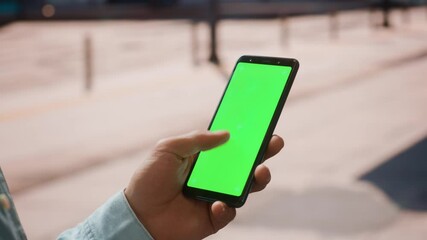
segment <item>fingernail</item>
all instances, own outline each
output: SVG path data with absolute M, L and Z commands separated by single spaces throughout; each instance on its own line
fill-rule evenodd
M 226 130 L 215 130 L 211 132 L 214 134 L 225 134 L 225 133 L 229 134 L 230 133 Z
M 227 208 L 226 210 L 226 205 L 224 204 L 222 204 L 222 211 L 225 212 L 226 212 Z
M 223 216 L 226 214 L 227 210 L 225 204 L 222 203 L 221 206 L 221 210 L 220 215 Z

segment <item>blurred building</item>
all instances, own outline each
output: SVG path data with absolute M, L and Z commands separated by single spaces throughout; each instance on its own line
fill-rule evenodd
M 138 9 L 134 6 L 145 7 L 165 7 L 176 6 L 185 7 L 197 5 L 207 7 L 211 6 L 212 2 L 217 2 L 221 4 L 272 3 L 291 3 L 293 4 L 306 3 L 321 5 L 327 3 L 348 4 L 353 3 L 356 8 L 371 6 L 383 6 L 385 7 L 419 5 L 426 4 L 427 0 L 360 0 L 358 1 L 352 0 L 262 0 L 0 0 L 0 22 L 7 22 L 20 19 L 41 19 L 53 17 L 57 19 L 83 19 L 103 17 L 112 18 L 125 18 L 131 13 L 135 16 L 134 12 Z M 117 9 L 120 8 L 119 14 Z
M 19 6 L 20 5 L 17 0 L 1 0 L 0 3 L 0 23 L 10 21 L 16 18 L 19 11 L 20 11 Z

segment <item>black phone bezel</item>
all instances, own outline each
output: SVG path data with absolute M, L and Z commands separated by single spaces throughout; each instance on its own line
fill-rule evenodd
M 283 66 L 291 66 L 291 72 L 278 103 L 263 140 L 242 193 L 240 196 L 234 196 L 207 190 L 195 188 L 187 186 L 187 183 L 192 172 L 195 164 L 198 158 L 198 153 L 195 158 L 195 159 L 184 184 L 183 193 L 188 197 L 209 202 L 221 201 L 232 207 L 239 207 L 243 206 L 250 191 L 253 180 L 253 176 L 255 169 L 262 161 L 263 157 L 278 121 L 287 98 L 299 68 L 299 63 L 296 59 L 288 58 L 243 55 L 238 59 L 235 65 L 226 87 L 222 95 L 219 103 L 210 123 L 208 129 L 210 129 L 215 117 L 224 97 L 238 63 L 243 62 L 258 64 L 276 65 Z

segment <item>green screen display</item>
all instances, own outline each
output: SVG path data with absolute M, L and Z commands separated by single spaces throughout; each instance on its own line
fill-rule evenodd
M 230 138 L 228 142 L 212 150 L 204 151 L 200 153 L 187 184 L 190 187 L 221 193 L 234 196 L 240 196 L 244 188 L 265 136 L 291 71 L 291 67 L 287 66 L 268 65 L 262 64 L 239 62 L 236 67 L 210 128 L 211 131 L 220 130 L 226 130 L 230 132 Z

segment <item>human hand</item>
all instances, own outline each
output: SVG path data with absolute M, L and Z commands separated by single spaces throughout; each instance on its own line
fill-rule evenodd
M 236 214 L 236 210 L 219 201 L 212 204 L 205 202 L 185 197 L 182 192 L 183 185 L 190 170 L 196 153 L 216 147 L 226 142 L 229 138 L 229 133 L 224 131 L 215 132 L 203 131 L 166 139 L 159 141 L 147 161 L 143 163 L 133 176 L 125 191 L 125 195 L 137 217 L 155 239 L 201 239 L 217 232 L 233 220 Z M 271 179 L 270 171 L 263 163 L 255 169 L 252 193 L 264 189 Z M 273 136 L 266 151 L 264 160 L 276 155 L 284 145 L 283 139 L 278 136 Z

